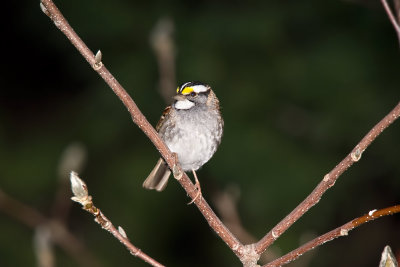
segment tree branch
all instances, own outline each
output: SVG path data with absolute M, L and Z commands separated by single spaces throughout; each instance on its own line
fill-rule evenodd
M 171 152 L 161 139 L 158 134 L 138 108 L 134 101 L 120 84 L 108 70 L 101 61 L 101 56 L 95 58 L 94 54 L 91 51 L 75 32 L 53 2 L 50 0 L 42 0 L 41 5 L 42 11 L 49 16 L 59 30 L 63 32 L 64 34 L 81 54 L 92 67 L 104 80 L 124 104 L 131 116 L 134 123 L 145 133 L 155 146 L 170 168 L 181 174 L 178 180 L 188 195 L 193 199 L 195 204 L 203 215 L 211 227 L 232 250 L 238 257 L 242 257 L 244 251 L 244 247 L 240 242 L 226 227 L 215 214 L 203 197 L 197 197 L 197 190 L 187 175 L 181 170 L 175 156 Z
M 397 19 L 397 20 L 390 7 L 386 0 L 381 0 L 383 6 L 396 32 L 399 42 L 400 44 L 400 24 L 399 26 L 400 18 L 400 6 L 399 2 L 396 1 L 395 4 L 396 11 L 397 16 L 399 16 Z
M 313 249 L 318 246 L 323 244 L 336 238 L 348 235 L 348 232 L 359 226 L 363 224 L 381 217 L 391 215 L 400 212 L 400 205 L 390 207 L 379 210 L 372 210 L 367 214 L 363 216 L 357 218 L 333 230 L 310 241 L 300 247 L 277 259 L 263 266 L 264 267 L 276 267 L 284 265 L 296 259 L 303 254 Z
M 125 232 L 121 227 L 117 230 L 112 223 L 101 211 L 101 210 L 95 207 L 91 197 L 88 192 L 88 189 L 86 185 L 78 176 L 75 172 L 71 172 L 70 176 L 71 186 L 74 196 L 70 199 L 81 204 L 83 209 L 87 211 L 92 214 L 95 218 L 95 220 L 101 227 L 109 232 L 116 238 L 129 250 L 131 254 L 143 260 L 153 266 L 158 267 L 165 267 L 162 265 L 135 246 L 129 241 Z
M 370 130 L 367 134 L 343 160 L 333 169 L 329 173 L 325 175 L 323 179 L 305 200 L 304 200 L 288 215 L 280 222 L 257 243 L 256 244 L 256 252 L 260 254 L 264 251 L 296 221 L 308 211 L 313 206 L 318 203 L 324 193 L 335 184 L 336 180 L 351 166 L 360 159 L 362 154 L 369 145 L 391 124 L 400 116 L 400 103 L 398 103 L 395 108 Z
M 50 230 L 51 236 L 51 240 L 62 248 L 68 254 L 77 261 L 80 266 L 100 266 L 100 264 L 80 241 L 73 234 L 68 231 L 65 226 L 58 221 L 49 219 L 33 208 L 20 202 L 8 195 L 0 189 L 0 210 L 29 227 L 35 229 L 41 226 Z

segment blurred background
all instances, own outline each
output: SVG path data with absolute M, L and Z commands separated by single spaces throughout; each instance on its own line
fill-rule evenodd
M 370 129 L 399 102 L 399 45 L 394 31 L 379 1 L 230 1 L 127 1 L 74 0 L 55 1 L 70 23 L 92 51 L 102 50 L 104 63 L 129 93 L 150 122 L 155 126 L 176 84 L 198 79 L 211 85 L 220 100 L 225 121 L 224 137 L 217 153 L 198 173 L 204 196 L 229 225 L 245 240 L 259 239 L 306 197 L 323 177 L 342 160 Z M 177 182 L 172 180 L 163 193 L 142 190 L 142 183 L 159 158 L 157 150 L 132 121 L 125 107 L 40 9 L 38 1 L 8 1 L 3 5 L 0 107 L 0 266 L 47 266 L 38 264 L 38 255 L 51 266 L 149 266 L 131 255 L 119 242 L 93 222 L 92 216 L 70 201 L 68 174 L 72 167 L 85 180 L 96 205 L 117 225 L 122 225 L 132 243 L 167 266 L 242 266 L 238 259 L 210 228 Z M 366 151 L 359 162 L 349 169 L 312 209 L 278 240 L 267 257 L 278 257 L 311 239 L 370 211 L 398 204 L 400 200 L 400 121 L 385 131 Z M 394 215 L 368 223 L 350 232 L 349 236 L 329 242 L 287 266 L 377 266 L 384 246 L 389 244 L 396 253 L 400 253 L 400 216 Z M 68 236 L 52 236 L 68 229 Z

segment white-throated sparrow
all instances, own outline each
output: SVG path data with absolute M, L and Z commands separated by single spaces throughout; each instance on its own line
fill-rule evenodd
M 165 109 L 155 129 L 171 151 L 177 154 L 180 165 L 184 171 L 196 171 L 212 157 L 220 143 L 223 131 L 223 120 L 220 113 L 219 105 L 219 101 L 209 85 L 198 82 L 187 82 L 177 88 L 177 94 L 174 98 L 174 103 Z M 162 191 L 166 186 L 171 172 L 164 160 L 160 158 L 156 165 L 143 184 L 144 188 Z

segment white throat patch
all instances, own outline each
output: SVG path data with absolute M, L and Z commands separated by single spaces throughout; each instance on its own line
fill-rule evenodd
M 185 109 L 183 110 L 189 109 L 195 105 L 194 103 L 186 99 L 184 100 L 180 100 L 176 102 L 174 106 L 175 106 L 176 109 Z

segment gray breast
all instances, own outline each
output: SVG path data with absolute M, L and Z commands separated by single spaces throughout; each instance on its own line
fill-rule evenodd
M 173 118 L 160 129 L 160 137 L 164 140 L 171 151 L 178 154 L 179 161 L 184 171 L 197 170 L 211 158 L 215 152 L 220 142 L 222 135 L 222 120 L 218 111 L 201 108 L 193 108 L 189 110 L 175 110 Z

